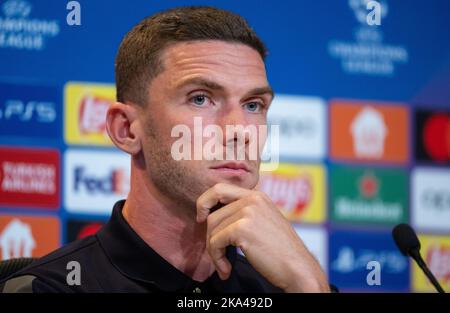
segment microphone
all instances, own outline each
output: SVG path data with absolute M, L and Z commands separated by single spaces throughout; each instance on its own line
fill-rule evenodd
M 398 224 L 392 231 L 392 235 L 395 242 L 400 251 L 403 255 L 412 257 L 439 293 L 445 293 L 445 292 L 435 277 L 432 273 L 427 266 L 420 253 L 421 244 L 415 232 L 411 226 L 407 224 Z

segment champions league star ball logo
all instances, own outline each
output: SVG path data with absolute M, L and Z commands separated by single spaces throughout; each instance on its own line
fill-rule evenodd
M 43 13 L 38 10 L 39 16 L 33 16 L 32 11 L 33 5 L 30 2 L 22 0 L 8 0 L 1 5 L 0 24 L 0 49 L 5 48 L 29 51 L 40 51 L 45 50 L 47 39 L 56 37 L 60 32 L 59 20 L 40 16 Z M 33 6 L 39 6 L 37 2 Z
M 12 18 L 12 17 L 23 18 L 27 18 L 30 13 L 32 8 L 31 4 L 25 1 L 17 0 L 10 0 L 6 2 L 2 5 L 2 10 L 5 16 Z

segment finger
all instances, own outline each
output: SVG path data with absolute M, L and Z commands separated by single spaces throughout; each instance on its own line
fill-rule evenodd
M 233 185 L 222 183 L 218 183 L 203 193 L 197 200 L 197 222 L 201 223 L 206 220 L 212 208 L 219 203 L 226 204 L 235 201 L 244 197 L 253 191 Z
M 222 219 L 211 222 L 211 226 L 209 223 L 210 223 L 208 220 L 207 237 L 208 239 L 213 237 L 221 231 L 241 219 L 244 219 L 246 215 L 244 211 L 245 207 L 240 206 L 240 208 L 236 210 L 231 214 L 226 215 Z
M 226 248 L 230 245 L 236 245 L 236 235 L 234 230 L 237 223 L 229 225 L 224 229 L 209 239 L 208 252 L 218 272 L 220 278 L 224 280 L 228 278 L 231 272 L 231 265 L 229 261 L 226 256 Z
M 207 218 L 207 236 L 212 231 L 227 218 L 233 215 L 247 205 L 248 200 L 245 198 L 230 203 L 224 206 L 219 210 L 213 211 L 215 212 L 211 212 Z

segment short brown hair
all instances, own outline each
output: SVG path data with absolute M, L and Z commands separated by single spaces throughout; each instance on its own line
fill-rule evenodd
M 190 6 L 174 8 L 154 15 L 144 19 L 129 32 L 125 36 L 121 43 L 116 57 L 115 72 L 117 98 L 118 102 L 130 102 L 142 105 L 147 103 L 147 92 L 150 81 L 164 69 L 160 58 L 162 51 L 171 43 L 200 40 L 218 40 L 245 44 L 255 49 L 264 60 L 268 52 L 264 44 L 241 16 L 225 10 L 204 6 Z

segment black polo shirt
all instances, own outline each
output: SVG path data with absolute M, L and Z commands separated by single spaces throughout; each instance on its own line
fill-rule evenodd
M 97 234 L 71 243 L 42 258 L 0 283 L 0 291 L 7 292 L 134 292 L 188 292 L 214 293 L 241 292 L 279 292 L 283 291 L 272 285 L 253 268 L 244 257 L 237 253 L 236 249 L 230 246 L 227 250 L 227 256 L 232 265 L 232 271 L 229 279 L 222 281 L 216 272 L 204 282 L 196 282 L 174 267 L 159 255 L 138 236 L 125 220 L 122 214 L 122 210 L 125 200 L 115 203 L 110 221 L 101 228 Z M 79 286 L 71 273 L 74 269 L 72 261 L 77 261 L 80 267 Z

